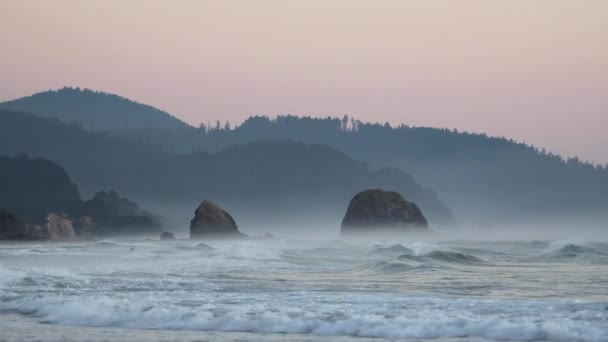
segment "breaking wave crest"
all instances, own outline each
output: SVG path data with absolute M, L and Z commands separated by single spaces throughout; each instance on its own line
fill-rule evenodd
M 597 243 L 576 243 L 565 241 L 555 241 L 550 243 L 545 252 L 540 255 L 540 259 L 544 261 L 566 262 L 571 260 L 574 261 L 582 261 L 596 263 L 601 263 L 608 262 L 608 249 L 605 244 Z
M 333 243 L 286 242 L 281 240 L 242 241 L 214 241 L 210 247 L 197 241 L 164 242 L 142 240 L 106 241 L 99 242 L 8 245 L 0 250 L 0 332 L 4 313 L 35 324 L 41 331 L 51 324 L 63 335 L 65 326 L 190 331 L 270 333 L 285 334 L 296 333 L 317 336 L 379 337 L 387 339 L 433 339 L 559 341 L 606 341 L 608 334 L 608 310 L 605 286 L 608 282 L 605 264 L 595 264 L 608 257 L 608 244 L 597 242 L 564 241 L 516 242 L 421 241 Z
M 406 254 L 409 255 L 413 255 L 414 251 L 411 249 L 399 244 L 395 244 L 388 247 L 377 247 L 369 254 L 390 255 L 402 255 Z
M 483 264 L 486 262 L 479 258 L 472 255 L 462 253 L 447 251 L 435 250 L 423 256 L 431 259 L 449 263 L 464 264 Z
M 494 340 L 557 341 L 603 341 L 608 332 L 608 328 L 596 326 L 557 317 L 553 321 L 533 322 L 524 318 L 515 318 L 507 321 L 496 315 L 488 314 L 480 315 L 471 311 L 459 316 L 443 312 L 441 307 L 430 312 L 408 310 L 404 314 L 394 313 L 387 315 L 374 311 L 366 313 L 360 310 L 356 312 L 342 311 L 323 306 L 312 311 L 305 308 L 275 307 L 262 304 L 244 304 L 231 306 L 220 309 L 208 303 L 195 307 L 159 303 L 146 297 L 136 302 L 107 297 L 74 299 L 59 298 L 47 299 L 43 298 L 0 301 L 0 310 L 11 310 L 36 317 L 44 322 L 58 324 L 82 326 L 123 327 L 132 328 L 269 333 L 289 333 L 323 335 L 398 338 L 439 338 L 480 337 Z M 467 303 L 463 303 L 462 310 L 466 310 Z M 481 307 L 488 304 L 480 302 Z
M 396 274 L 418 270 L 438 268 L 437 269 L 471 265 L 487 265 L 488 263 L 481 259 L 472 255 L 449 251 L 436 250 L 422 255 L 404 254 L 394 257 L 388 257 L 382 260 L 378 260 L 371 262 L 365 264 L 352 270 L 356 272 L 376 274 Z

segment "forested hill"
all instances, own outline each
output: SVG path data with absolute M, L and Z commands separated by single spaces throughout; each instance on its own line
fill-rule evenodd
M 50 90 L 14 100 L 0 103 L 0 109 L 34 113 L 45 116 L 55 118 L 68 123 L 79 123 L 84 129 L 95 130 L 152 129 L 175 130 L 192 129 L 187 124 L 171 115 L 154 107 L 138 103 L 116 95 L 84 89 L 66 87 L 58 90 Z
M 257 115 L 230 130 L 201 128 L 202 145 L 211 151 L 236 143 L 244 143 L 261 139 L 328 144 L 355 158 L 371 162 L 377 165 L 389 165 L 406 170 L 422 183 L 436 190 L 449 207 L 460 217 L 467 217 L 479 223 L 526 221 L 532 218 L 557 220 L 592 215 L 606 216 L 608 212 L 608 171 L 606 167 L 582 162 L 575 158 L 566 160 L 559 156 L 534 147 L 503 138 L 490 137 L 484 134 L 461 133 L 453 130 L 406 126 L 392 127 L 388 124 L 375 124 L 365 123 L 348 118 L 319 118 L 288 116 L 280 116 L 274 119 Z
M 106 133 L 87 131 L 76 125 L 25 113 L 0 110 L 0 155 L 13 156 L 24 153 L 33 157 L 43 157 L 62 164 L 86 197 L 102 189 L 113 189 L 143 204 L 148 200 L 165 203 L 165 209 L 176 203 L 187 202 L 189 206 L 197 205 L 206 198 L 251 210 L 266 220 L 299 216 L 313 218 L 317 215 L 331 216 L 336 220 L 340 219 L 351 197 L 362 189 L 379 187 L 399 191 L 407 198 L 417 203 L 433 223 L 444 223 L 452 220 L 452 215 L 432 191 L 423 187 L 407 174 L 397 169 L 370 169 L 365 163 L 354 160 L 334 148 L 324 145 L 287 142 L 258 142 L 231 146 L 218 152 L 170 153 L 158 147 L 112 136 Z
M 375 167 L 389 166 L 404 170 L 425 186 L 437 191 L 438 195 L 462 220 L 482 223 L 505 222 L 528 222 L 531 218 L 559 220 L 566 218 L 608 215 L 608 172 L 606 168 L 582 162 L 575 158 L 566 160 L 561 157 L 509 139 L 440 129 L 402 125 L 394 128 L 387 124 L 366 123 L 347 117 L 339 118 L 331 117 L 321 118 L 282 116 L 273 119 L 262 116 L 253 116 L 240 125 L 232 126 L 223 121 L 194 128 L 181 122 L 168 128 L 160 124 L 149 124 L 158 113 L 150 107 L 132 102 L 117 96 L 67 88 L 54 92 L 43 93 L 4 104 L 67 121 L 74 120 L 87 130 L 93 120 L 107 121 L 104 116 L 114 112 L 110 103 L 117 101 L 126 106 L 120 117 L 129 117 L 132 122 L 113 126 L 104 131 L 112 137 L 130 140 L 139 145 L 151 145 L 160 147 L 165 151 L 189 155 L 196 151 L 217 152 L 236 144 L 273 140 L 329 145 L 358 160 L 368 162 Z M 161 112 L 163 118 L 172 122 L 170 115 Z M 49 98 L 49 101 L 30 101 L 38 98 Z M 27 103 L 41 103 L 35 107 L 27 107 Z M 63 113 L 74 113 L 68 120 Z M 100 101 L 106 98 L 115 100 Z

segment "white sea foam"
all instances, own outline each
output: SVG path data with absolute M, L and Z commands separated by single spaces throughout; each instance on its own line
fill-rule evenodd
M 24 277 L 25 272 L 20 271 L 12 269 L 5 267 L 1 262 L 0 265 L 0 289 L 1 289 L 8 286 L 13 284 Z
M 164 306 L 152 298 L 131 299 L 103 296 L 68 299 L 55 298 L 22 299 L 4 302 L 0 306 L 3 310 L 12 310 L 34 315 L 44 322 L 71 325 L 128 327 L 133 328 L 247 332 L 268 333 L 287 333 L 397 338 L 402 337 L 428 339 L 454 337 L 480 337 L 497 340 L 554 341 L 604 341 L 608 335 L 608 327 L 571 317 L 550 314 L 545 320 L 530 319 L 531 314 L 540 314 L 550 306 L 545 303 L 524 302 L 520 309 L 535 309 L 539 312 L 526 311 L 526 316 L 505 318 L 504 313 L 500 314 L 487 312 L 485 316 L 466 307 L 479 305 L 488 311 L 494 305 L 506 305 L 510 311 L 517 311 L 517 303 L 506 301 L 489 303 L 470 301 L 452 304 L 462 311 L 458 314 L 449 310 L 445 300 L 440 300 L 437 308 L 433 309 L 427 300 L 413 300 L 410 305 L 428 305 L 398 311 L 381 313 L 370 307 L 361 307 L 366 310 L 348 312 L 330 305 L 322 305 L 311 311 L 306 308 L 279 308 L 268 305 L 244 303 L 223 307 L 206 303 L 197 307 L 186 307 L 173 304 Z M 581 307 L 579 315 L 593 317 L 592 308 Z
M 160 242 L 142 241 L 106 241 L 100 244 L 48 244 L 2 247 L 0 270 L 0 315 L 14 313 L 56 326 L 105 327 L 190 331 L 307 334 L 314 336 L 359 336 L 387 338 L 443 339 L 447 338 L 540 341 L 608 341 L 608 263 L 588 263 L 579 258 L 568 258 L 563 262 L 545 262 L 567 254 L 603 256 L 607 245 L 597 242 L 488 243 L 458 242 L 419 243 L 411 242 L 373 244 L 365 243 L 313 243 L 279 241 L 205 242 L 210 248 L 191 241 Z

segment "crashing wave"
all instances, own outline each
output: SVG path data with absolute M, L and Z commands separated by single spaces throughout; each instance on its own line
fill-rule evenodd
M 472 255 L 455 252 L 437 250 L 426 254 L 423 256 L 425 257 L 440 261 L 449 263 L 468 264 L 483 264 L 487 262 L 479 258 Z
M 557 261 L 580 260 L 591 262 L 599 262 L 608 261 L 608 252 L 604 249 L 605 245 L 588 243 L 575 243 L 569 242 L 557 241 L 550 244 L 548 250 L 544 253 L 540 255 L 540 259 L 546 261 Z
M 398 244 L 395 244 L 388 247 L 376 247 L 370 254 L 392 255 L 396 254 L 399 255 L 413 255 L 414 251 L 402 245 Z
M 190 307 L 147 300 L 126 302 L 119 299 L 101 296 L 84 298 L 30 298 L 13 299 L 0 302 L 0 310 L 8 310 L 34 316 L 46 323 L 80 326 L 119 327 L 146 329 L 160 329 L 289 334 L 310 334 L 320 336 L 342 336 L 419 339 L 464 338 L 471 339 L 480 338 L 492 340 L 549 341 L 584 341 L 595 342 L 604 341 L 608 333 L 608 327 L 601 325 L 592 326 L 559 316 L 553 316 L 541 321 L 531 323 L 527 317 L 514 317 L 508 321 L 499 315 L 470 311 L 478 306 L 462 304 L 463 315 L 453 315 L 442 313 L 442 308 L 418 311 L 414 309 L 402 314 L 397 311 L 388 316 L 380 312 L 340 312 L 325 308 L 313 311 L 287 307 L 270 307 L 263 304 L 257 305 L 243 304 L 221 310 L 211 304 Z M 543 310 L 542 304 L 538 304 L 537 310 Z M 488 303 L 478 302 L 482 307 Z
M 216 249 L 204 243 L 199 243 L 192 246 L 178 246 L 174 247 L 175 249 L 182 250 L 190 251 L 194 250 L 199 251 L 211 251 Z

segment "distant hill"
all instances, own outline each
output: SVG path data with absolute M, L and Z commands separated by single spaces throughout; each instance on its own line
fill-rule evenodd
M 36 157 L 44 157 L 59 163 L 68 171 L 83 193 L 90 194 L 102 189 L 114 189 L 144 205 L 146 200 L 164 203 L 166 208 L 172 203 L 185 203 L 193 205 L 205 198 L 215 199 L 222 203 L 228 203 L 227 207 L 241 207 L 262 219 L 287 218 L 294 214 L 312 218 L 322 210 L 339 221 L 352 195 L 362 189 L 379 187 L 399 191 L 407 198 L 417 203 L 428 217 L 431 224 L 451 221 L 452 215 L 432 191 L 421 186 L 412 177 L 400 170 L 386 168 L 374 170 L 363 163 L 350 158 L 341 152 L 327 145 L 263 141 L 231 146 L 215 153 L 197 152 L 179 154 L 168 152 L 159 147 L 120 138 L 105 133 L 88 131 L 76 125 L 21 112 L 0 111 L 0 155 L 14 156 L 23 153 Z
M 138 148 L 149 149 L 155 146 L 174 158 L 189 158 L 199 150 L 213 154 L 235 145 L 243 145 L 260 141 L 292 142 L 327 145 L 343 152 L 350 157 L 367 162 L 374 168 L 387 166 L 406 171 L 421 183 L 437 192 L 439 197 L 462 221 L 482 224 L 528 222 L 532 219 L 547 220 L 560 220 L 577 217 L 608 216 L 608 171 L 606 166 L 591 165 L 574 158 L 566 160 L 559 156 L 510 139 L 443 129 L 402 125 L 393 128 L 388 124 L 365 123 L 346 116 L 342 118 L 331 117 L 321 118 L 282 116 L 273 119 L 263 116 L 254 116 L 230 130 L 219 124 L 196 129 L 187 125 L 164 128 L 160 125 L 149 128 L 145 125 L 147 114 L 133 117 L 140 121 L 129 126 L 116 126 L 105 131 L 107 135 L 125 143 L 129 141 Z M 133 103 L 117 96 L 64 88 L 57 92 L 37 94 L 30 98 L 41 96 L 57 97 L 59 93 L 72 93 L 75 98 L 71 100 L 66 96 L 62 103 L 64 112 L 77 113 L 84 111 L 104 122 L 103 108 L 110 108 L 105 102 L 98 102 L 94 99 L 107 97 L 134 104 L 133 112 L 144 113 L 147 106 Z M 52 111 L 45 106 L 34 108 L 22 108 L 48 116 Z M 75 121 L 87 129 L 87 122 L 76 117 Z
M 138 103 L 116 95 L 85 89 L 66 87 L 58 90 L 50 90 L 14 100 L 0 103 L 0 109 L 27 112 L 58 119 L 64 122 L 81 124 L 84 129 L 104 131 L 131 129 L 147 129 L 180 130 L 192 128 L 187 124 L 167 113 L 151 106 Z
M 222 149 L 232 144 L 241 144 L 262 139 L 321 144 L 332 146 L 357 159 L 367 161 L 374 165 L 388 165 L 408 171 L 420 182 L 434 189 L 458 217 L 470 222 L 489 223 L 530 222 L 530 219 L 547 220 L 560 220 L 577 218 L 604 217 L 608 215 L 608 167 L 581 162 L 576 158 L 565 160 L 557 155 L 505 138 L 490 137 L 484 134 L 463 133 L 453 130 L 406 126 L 392 127 L 388 124 L 369 124 L 349 118 L 319 118 L 288 116 L 280 116 L 275 119 L 255 115 L 231 130 L 219 129 L 201 130 L 202 144 L 208 152 Z

